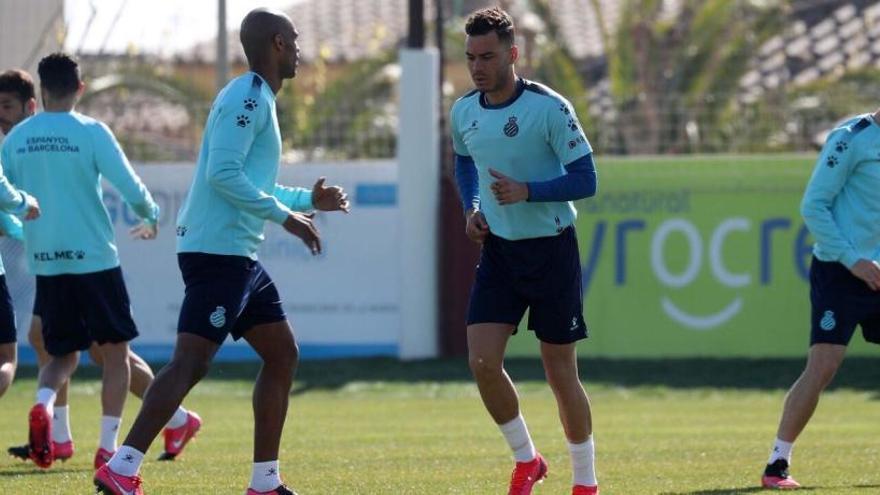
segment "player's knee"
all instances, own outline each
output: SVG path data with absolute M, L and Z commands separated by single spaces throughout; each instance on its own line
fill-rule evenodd
M 808 361 L 807 371 L 814 380 L 820 384 L 823 388 L 831 383 L 840 365 L 840 361 L 835 357 L 829 356 L 815 355 Z
M 93 346 L 88 349 L 88 353 L 89 357 L 93 364 L 98 365 L 96 366 L 103 367 L 103 358 L 101 354 L 95 346 Z
M 5 355 L 0 356 L 0 396 L 4 395 L 13 382 L 16 370 L 17 362 L 14 356 L 10 357 Z
M 502 361 L 500 360 L 486 358 L 485 356 L 471 355 L 469 358 L 469 366 L 474 376 L 478 379 L 486 377 L 493 377 L 499 375 L 503 372 L 503 368 Z
M 29 344 L 36 349 L 42 349 L 43 345 L 42 332 L 40 325 L 34 325 L 32 324 L 29 329 L 27 336 Z
M 297 344 L 293 342 L 291 344 L 274 352 L 264 360 L 265 364 L 280 373 L 288 374 L 292 376 L 298 364 L 299 358 L 299 349 Z
M 210 368 L 211 360 L 202 358 L 192 358 L 194 359 L 180 360 L 176 363 L 176 368 L 180 370 L 185 378 L 189 383 L 194 384 L 198 382 L 206 376 Z

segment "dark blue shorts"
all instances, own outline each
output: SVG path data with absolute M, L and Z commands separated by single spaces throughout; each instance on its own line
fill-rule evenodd
M 583 295 L 581 283 L 581 268 L 576 234 L 573 227 L 569 227 L 557 236 L 511 241 L 498 237 L 490 233 L 483 245 L 470 300 L 467 324 L 490 323 L 503 323 L 518 325 L 526 310 L 529 310 L 528 329 L 533 330 L 540 341 L 555 344 L 567 344 L 587 338 L 587 329 L 583 314 Z
M 178 253 L 178 261 L 185 286 L 185 295 L 178 322 L 178 332 L 192 333 L 221 344 L 230 333 L 236 341 L 240 339 L 248 330 L 257 325 L 286 320 L 279 294 L 272 280 L 259 262 L 246 257 L 200 253 Z
M 820 261 L 814 257 L 810 269 L 810 296 L 812 308 L 810 344 L 824 343 L 846 345 L 850 342 L 857 325 L 861 327 L 864 339 L 869 342 L 880 343 L 880 292 L 875 292 L 863 281 L 855 276 L 841 263 Z
M 139 335 L 132 315 L 129 298 L 120 266 L 112 269 L 86 274 L 67 274 L 36 277 L 36 293 L 42 313 L 42 332 L 47 352 L 54 357 L 88 349 L 94 341 L 99 344 L 129 342 Z
M 10 293 L 7 286 L 5 274 L 0 276 L 0 344 L 7 344 L 17 342 L 16 333 L 16 324 L 14 310 Z

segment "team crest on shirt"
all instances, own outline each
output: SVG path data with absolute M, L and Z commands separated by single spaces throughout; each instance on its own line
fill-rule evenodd
M 509 137 L 515 137 L 519 131 L 519 127 L 517 123 L 517 117 L 511 116 L 506 124 L 503 129 L 504 134 Z
M 221 328 L 225 326 L 226 322 L 226 316 L 225 318 L 226 309 L 221 306 L 217 306 L 215 310 L 210 314 L 209 318 L 210 324 L 216 328 Z

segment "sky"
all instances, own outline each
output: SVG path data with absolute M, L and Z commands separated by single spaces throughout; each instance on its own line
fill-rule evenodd
M 65 15 L 68 31 L 65 49 L 69 51 L 98 52 L 103 46 L 105 52 L 120 53 L 132 50 L 138 53 L 148 53 L 166 56 L 174 55 L 201 41 L 214 39 L 216 33 L 218 0 L 65 0 Z M 231 29 L 236 29 L 244 15 L 250 10 L 258 6 L 282 8 L 303 0 L 227 0 L 227 26 Z

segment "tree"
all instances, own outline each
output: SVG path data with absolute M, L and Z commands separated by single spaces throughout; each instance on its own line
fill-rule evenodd
M 738 83 L 747 69 L 751 54 L 771 36 L 781 31 L 785 18 L 785 6 L 782 1 L 714 0 L 681 2 L 680 12 L 673 18 L 664 17 L 662 0 L 629 0 L 624 9 L 609 58 L 609 73 L 614 101 L 620 117 L 619 125 L 625 152 L 642 154 L 697 151 L 714 151 L 711 133 L 718 128 L 725 111 L 735 99 Z

